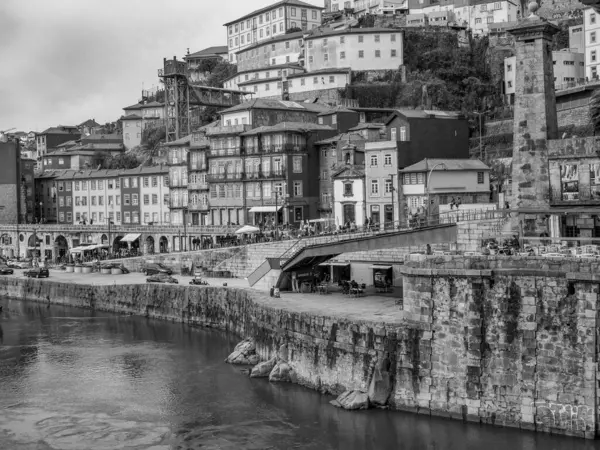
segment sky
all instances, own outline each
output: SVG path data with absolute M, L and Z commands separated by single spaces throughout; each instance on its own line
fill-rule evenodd
M 255 10 L 276 2 L 271 0 L 0 0 L 0 131 L 15 127 L 19 131 L 42 131 L 50 126 L 63 125 L 76 125 L 92 117 L 101 124 L 116 120 L 123 114 L 122 108 L 140 100 L 142 87 L 148 89 L 159 84 L 157 70 L 163 65 L 163 58 L 184 57 L 188 49 L 192 53 L 211 46 L 226 45 L 227 36 L 224 24 Z M 323 6 L 323 0 L 304 0 L 308 3 Z

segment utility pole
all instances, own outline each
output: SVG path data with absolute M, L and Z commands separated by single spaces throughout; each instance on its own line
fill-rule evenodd
M 394 184 L 394 174 L 391 174 L 391 208 L 392 206 L 391 213 L 391 224 L 393 230 L 394 228 L 394 189 L 395 191 Z

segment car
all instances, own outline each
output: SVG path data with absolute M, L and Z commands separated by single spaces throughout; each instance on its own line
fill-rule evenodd
M 207 286 L 208 284 L 208 282 L 204 281 L 201 276 L 194 276 L 194 278 L 188 283 L 191 285 L 202 285 Z
M 177 284 L 179 283 L 177 279 L 169 275 L 162 273 L 161 274 L 157 274 L 149 277 L 146 279 L 147 282 L 152 283 L 166 283 Z
M 12 261 L 8 261 L 7 267 L 14 269 L 26 269 L 31 267 L 31 262 L 29 261 L 25 261 L 11 260 Z
M 9 275 L 14 273 L 13 269 L 5 265 L 0 265 L 0 275 Z
M 550 253 L 545 253 L 541 255 L 542 257 L 547 258 L 564 258 L 566 257 L 564 254 L 556 252 L 552 252 Z
M 23 272 L 24 276 L 29 277 L 39 278 L 44 277 L 49 277 L 49 273 L 48 269 L 44 268 L 34 268 Z
M 582 259 L 598 259 L 598 255 L 591 253 L 582 253 L 584 254 L 580 254 L 576 255 L 577 258 Z
M 150 263 L 152 264 L 147 264 L 143 267 L 142 272 L 146 275 L 162 274 L 171 275 L 173 274 L 173 270 L 170 268 L 160 263 Z

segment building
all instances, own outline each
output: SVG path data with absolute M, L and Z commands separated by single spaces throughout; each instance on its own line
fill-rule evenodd
M 330 4 L 326 6 L 327 12 L 343 12 L 351 15 L 355 17 L 360 17 L 366 14 L 381 15 L 394 15 L 408 10 L 408 0 L 331 0 Z
M 436 216 L 440 211 L 440 207 L 450 204 L 452 200 L 463 205 L 474 204 L 488 204 L 490 199 L 490 188 L 489 167 L 479 160 L 465 159 L 424 159 L 400 170 L 401 178 L 401 201 L 403 205 L 403 212 L 402 221 L 408 220 L 409 215 L 422 213 Z
M 129 150 L 133 148 L 141 145 L 142 139 L 143 119 L 141 115 L 133 113 L 121 117 L 120 120 L 122 121 L 123 133 L 123 138 L 122 142 L 126 150 Z
M 294 28 L 299 28 L 306 32 L 321 25 L 321 16 L 323 8 L 298 0 L 282 0 L 268 6 L 252 12 L 224 25 L 227 30 L 229 61 L 237 64 L 237 52 L 272 37 L 286 34 L 287 30 Z
M 332 69 L 350 68 L 355 71 L 398 70 L 403 64 L 403 34 L 401 30 L 390 28 L 353 28 L 338 30 L 318 30 L 305 37 L 305 45 L 306 49 L 305 66 L 308 73 Z
M 188 195 L 189 203 L 188 207 L 192 225 L 206 225 L 210 224 L 209 209 L 210 209 L 209 196 L 208 171 L 207 154 L 210 148 L 210 143 L 206 136 L 206 130 L 218 126 L 221 122 L 216 122 L 207 125 L 192 133 L 189 152 L 188 179 Z
M 357 112 L 342 106 L 338 106 L 318 114 L 318 123 L 321 125 L 327 125 L 336 129 L 339 133 L 343 133 L 358 125 L 360 121 L 360 114 Z
M 139 201 L 139 222 L 133 220 L 137 218 L 135 210 L 131 211 L 131 223 L 139 223 L 143 225 L 157 225 L 170 223 L 169 206 L 168 202 L 170 186 L 169 175 L 169 169 L 165 166 L 159 165 L 157 166 L 143 166 L 133 169 L 120 171 L 119 176 L 121 180 L 121 188 L 123 191 L 123 198 L 121 203 L 123 206 L 123 217 L 124 223 L 128 223 L 127 212 L 127 189 L 131 189 L 131 206 L 135 208 L 134 201 L 134 194 L 137 194 Z M 108 215 L 112 218 L 111 214 L 112 210 L 109 196 L 109 210 Z M 117 207 L 114 212 L 118 211 Z
M 489 34 L 490 30 L 490 26 L 496 23 L 517 21 L 521 17 L 520 2 L 513 0 L 468 0 L 455 3 L 454 10 L 455 19 L 457 23 L 467 25 L 475 35 Z
M 569 50 L 579 53 L 585 53 L 585 41 L 584 24 L 579 25 L 569 26 Z
M 86 136 L 97 133 L 101 131 L 102 126 L 93 119 L 89 119 L 76 126 L 78 130 L 82 136 Z
M 273 36 L 269 39 L 258 42 L 237 52 L 237 60 L 238 74 L 243 74 L 265 68 L 271 67 L 275 69 L 279 66 L 287 64 L 297 64 L 299 60 L 304 44 L 303 38 L 304 32 L 296 32 Z
M 164 119 L 166 115 L 165 110 L 165 106 L 163 102 L 155 101 L 145 101 L 123 108 L 125 117 L 132 115 L 136 115 L 142 117 L 141 131 L 134 128 L 130 126 L 128 132 L 124 126 L 123 131 L 123 140 L 138 138 L 137 134 L 140 133 L 139 138 L 144 129 L 165 126 Z M 130 133 L 129 137 L 126 133 Z
M 332 177 L 333 181 L 333 209 L 335 222 L 336 226 L 344 226 L 353 224 L 357 227 L 363 227 L 366 216 L 365 175 L 364 166 L 353 165 L 349 165 L 339 169 Z
M 268 66 L 261 69 L 256 69 L 239 72 L 225 81 L 223 86 L 227 89 L 238 90 L 244 90 L 248 92 L 254 92 L 254 98 L 279 96 L 280 99 L 283 93 L 282 86 L 283 80 L 294 75 L 300 75 L 305 74 L 305 69 L 296 64 L 281 64 L 283 65 Z
M 26 222 L 31 223 L 36 220 L 36 207 L 38 206 L 35 202 L 35 179 L 34 175 L 36 163 L 35 159 L 26 158 L 20 157 L 20 175 L 22 200 L 21 201 L 23 214 Z
M 41 161 L 43 170 L 80 169 L 93 169 L 99 167 L 108 156 L 121 154 L 124 150 L 124 146 L 121 135 L 115 134 L 92 134 L 81 138 L 78 142 L 65 142 L 54 151 L 46 154 Z
M 52 224 L 58 222 L 58 191 L 57 178 L 67 179 L 69 174 L 72 176 L 75 171 L 63 170 L 49 170 L 35 173 L 35 204 L 36 202 L 35 215 L 37 220 L 41 219 L 43 223 L 48 223 Z M 63 199 L 63 206 L 65 201 Z M 65 211 L 63 209 L 63 216 Z
M 55 150 L 59 144 L 74 140 L 78 140 L 81 138 L 81 134 L 76 127 L 60 126 L 56 127 L 51 127 L 36 135 L 36 157 L 39 162 L 46 154 Z M 41 163 L 39 163 L 38 168 L 41 168 Z
M 600 70 L 599 68 L 600 62 L 600 15 L 592 8 L 588 8 L 584 10 L 583 21 L 584 42 L 585 52 L 585 77 L 590 80 L 598 79 Z
M 170 212 L 169 221 L 174 225 L 184 225 L 189 223 L 188 210 L 188 177 L 189 155 L 191 136 L 187 136 L 165 144 L 164 145 L 167 150 L 167 163 L 169 171 L 168 177 L 169 183 L 169 191 L 168 204 Z M 176 251 L 180 249 L 177 246 Z
M 381 226 L 385 228 L 390 227 L 399 220 L 399 205 L 398 194 L 399 190 L 398 171 L 397 143 L 394 139 L 390 141 L 366 142 L 365 147 L 365 170 L 366 214 L 372 224 L 376 227 Z
M 404 168 L 425 158 L 469 158 L 469 132 L 467 119 L 455 112 L 420 110 L 407 110 L 403 109 L 394 111 L 385 122 L 387 139 L 397 142 L 397 148 L 398 168 Z
M 576 85 L 584 82 L 585 78 L 585 68 L 584 53 L 579 53 L 566 49 L 557 51 L 553 51 L 554 81 L 555 89 L 562 89 Z M 505 94 L 510 97 L 509 102 L 514 104 L 516 64 L 516 57 L 512 56 L 504 59 L 504 72 Z
M 11 141 L 5 142 L 0 141 L 0 151 L 3 156 L 0 171 L 0 223 L 7 224 L 23 223 L 27 221 L 26 196 L 27 183 L 22 179 L 21 172 L 21 167 L 20 146 L 18 141 Z
M 213 46 L 191 54 L 188 52 L 184 59 L 187 64 L 188 72 L 188 76 L 191 82 L 202 82 L 207 79 L 213 66 L 220 61 L 228 60 L 228 46 Z

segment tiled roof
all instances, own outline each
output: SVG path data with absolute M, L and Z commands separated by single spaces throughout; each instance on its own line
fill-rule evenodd
M 123 176 L 136 176 L 169 174 L 169 167 L 162 165 L 156 166 L 140 166 L 137 168 L 124 170 L 122 169 L 108 169 L 94 170 L 90 169 L 72 170 L 66 170 L 62 175 L 58 175 L 58 179 L 68 179 L 111 178 L 115 178 Z
M 400 115 L 408 119 L 412 118 L 425 119 L 429 119 L 433 118 L 440 119 L 463 119 L 464 117 L 458 112 L 451 111 L 433 110 L 409 109 L 397 109 L 387 118 L 386 124 L 388 124 L 396 115 Z
M 37 134 L 39 135 L 52 134 L 67 135 L 79 135 L 79 132 L 74 132 L 66 131 L 63 129 L 59 127 L 51 127 L 47 129 L 40 133 Z
M 476 159 L 429 159 L 427 158 L 416 163 L 401 170 L 401 172 L 426 172 L 432 169 L 438 164 L 437 170 L 459 171 L 472 170 L 489 170 L 489 167 L 481 161 Z M 440 165 L 444 163 L 445 169 Z
M 127 107 L 121 108 L 124 110 L 134 110 L 141 109 L 142 105 L 139 103 L 135 103 L 137 104 L 131 105 Z
M 300 31 L 302 32 L 297 32 L 286 34 L 281 35 L 277 35 L 268 39 L 257 42 L 257 43 L 236 52 L 237 54 L 265 46 L 266 45 L 270 45 L 274 43 L 279 42 L 291 40 L 301 39 L 306 32 Z
M 239 22 L 246 19 L 270 10 L 275 9 L 281 6 L 295 6 L 322 10 L 325 8 L 317 6 L 298 0 L 282 0 L 266 7 L 256 10 L 241 17 L 230 22 L 224 24 L 224 27 L 234 23 Z
M 365 129 L 380 129 L 384 127 L 385 125 L 381 123 L 360 123 L 354 127 L 350 128 L 348 131 L 359 131 Z
M 309 35 L 304 38 L 306 40 L 318 39 L 320 38 L 339 35 L 364 34 L 391 33 L 401 33 L 402 29 L 389 28 L 377 27 L 371 28 L 355 28 L 333 29 L 326 30 L 320 29 L 316 29 Z
M 68 175 L 72 175 L 76 172 L 75 171 L 71 169 L 58 169 L 54 170 L 47 170 L 42 172 L 38 172 L 35 174 L 35 178 L 38 179 L 52 179 Z
M 325 116 L 333 114 L 340 112 L 352 113 L 356 113 L 353 111 L 345 107 L 341 106 L 337 106 L 335 107 L 318 114 L 318 116 Z
M 272 126 L 264 126 L 255 128 L 247 132 L 240 134 L 243 136 L 247 136 L 265 133 L 271 133 L 283 131 L 310 132 L 308 131 L 334 131 L 334 129 L 328 126 L 304 122 L 282 122 Z
M 342 141 L 350 142 L 363 141 L 367 140 L 359 133 L 355 132 L 351 132 L 349 133 L 343 133 L 335 136 L 331 138 L 326 139 L 316 142 L 315 145 L 323 145 L 335 143 Z
M 112 134 L 92 134 L 88 136 L 82 137 L 81 141 L 83 144 L 90 143 L 98 143 L 102 144 L 107 143 L 122 143 L 123 136 L 119 134 L 114 133 Z
M 120 120 L 142 120 L 142 116 L 141 116 L 137 114 L 128 114 L 130 115 L 122 116 Z
M 164 146 L 176 146 L 188 144 L 191 142 L 191 135 L 187 135 L 187 136 L 171 142 L 165 143 Z
M 101 125 L 94 120 L 96 119 L 89 119 L 85 121 L 78 125 L 78 127 L 85 127 L 83 126 L 90 127 L 98 127 Z
M 185 56 L 184 58 L 185 60 L 199 58 L 204 58 L 218 56 L 228 53 L 228 46 L 213 46 Z
M 309 76 L 322 74 L 339 73 L 349 73 L 351 72 L 351 68 L 347 67 L 349 68 L 326 68 L 312 71 L 304 73 L 291 74 L 286 78 L 294 78 L 304 76 Z
M 250 69 L 243 71 L 238 72 L 232 76 L 223 81 L 226 82 L 244 74 L 256 72 L 269 71 L 269 72 L 275 70 L 287 68 L 294 69 L 301 69 L 304 73 L 305 69 L 297 63 L 286 63 L 284 64 L 274 65 L 272 66 L 264 67 L 257 69 Z M 282 77 L 278 77 L 279 79 Z
M 314 103 L 305 103 L 270 99 L 258 98 L 240 104 L 222 111 L 221 114 L 252 109 L 261 109 L 304 110 L 316 112 L 321 112 L 330 108 L 331 106 Z

